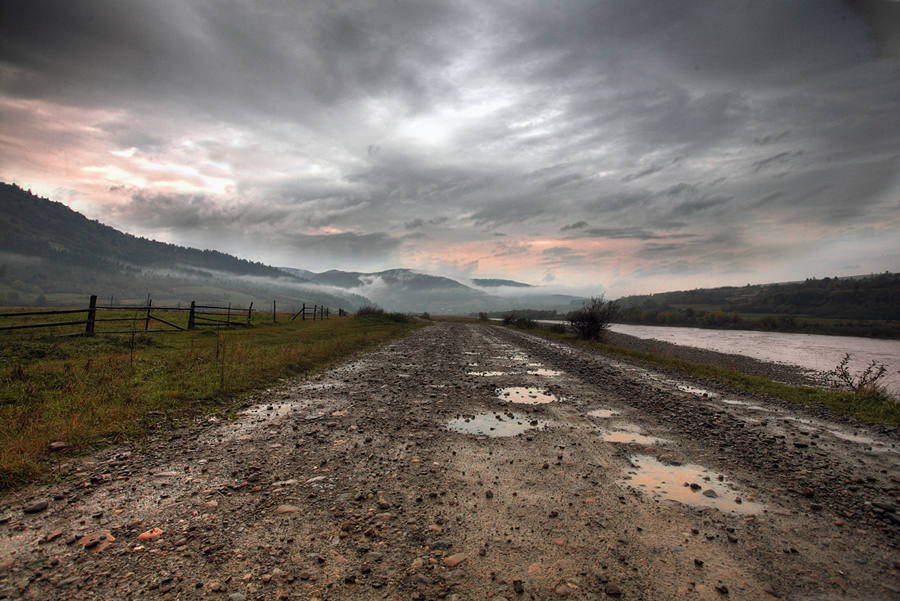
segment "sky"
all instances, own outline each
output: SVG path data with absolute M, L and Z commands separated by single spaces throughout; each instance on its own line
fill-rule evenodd
M 215 249 L 270 264 L 320 272 L 332 269 L 369 272 L 402 267 L 455 278 L 506 278 L 568 293 L 621 295 L 900 270 L 900 53 L 897 48 L 900 3 L 887 0 L 696 0 L 497 0 L 378 0 L 189 0 L 0 0 L 0 177 L 131 234 L 189 246 Z

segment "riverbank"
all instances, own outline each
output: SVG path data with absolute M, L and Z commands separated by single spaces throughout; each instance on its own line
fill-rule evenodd
M 746 375 L 762 377 L 775 381 L 797 386 L 825 387 L 825 373 L 820 373 L 785 364 L 763 361 L 742 355 L 723 353 L 711 350 L 671 343 L 653 339 L 647 339 L 611 331 L 606 333 L 606 342 L 613 345 L 640 352 L 676 357 L 694 363 L 705 364 L 735 370 Z

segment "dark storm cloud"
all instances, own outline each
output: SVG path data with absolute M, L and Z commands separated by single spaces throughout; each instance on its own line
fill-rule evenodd
M 781 239 L 804 230 L 811 240 L 796 264 L 812 265 L 836 232 L 875 230 L 879 235 L 858 238 L 860 245 L 898 228 L 898 200 L 893 188 L 900 163 L 900 79 L 894 62 L 880 58 L 865 22 L 842 0 L 691 2 L 630 0 L 497 3 L 437 2 L 171 0 L 137 1 L 92 0 L 11 2 L 2 0 L 0 56 L 0 152 L 11 159 L 0 171 L 5 178 L 35 175 L 81 199 L 98 189 L 111 193 L 103 208 L 123 225 L 179 232 L 203 231 L 307 250 L 312 254 L 396 261 L 401 256 L 432 253 L 424 262 L 469 265 L 473 257 L 444 257 L 440 247 L 483 241 L 486 255 L 520 262 L 523 271 L 543 261 L 587 265 L 608 251 L 619 260 L 618 270 L 649 274 L 742 269 L 755 261 L 787 256 Z M 576 241 L 609 243 L 620 250 L 583 251 Z M 887 54 L 893 38 L 878 27 L 877 47 Z M 883 242 L 880 256 L 900 258 L 900 249 Z M 863 11 L 874 24 L 879 13 L 870 0 Z M 864 264 L 865 250 L 847 264 Z M 566 277 L 582 278 L 583 266 Z
M 371 257 L 381 258 L 388 257 L 401 245 L 401 241 L 383 232 L 362 234 L 351 232 L 346 232 L 335 234 L 311 235 L 294 235 L 286 236 L 284 241 L 301 253 L 309 253 L 317 258 L 326 257 L 346 258 Z

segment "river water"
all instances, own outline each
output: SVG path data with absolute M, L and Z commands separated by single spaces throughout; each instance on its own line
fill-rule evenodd
M 852 374 L 856 375 L 873 361 L 886 366 L 888 371 L 882 381 L 891 395 L 900 397 L 900 341 L 853 337 L 733 330 L 720 330 L 680 327 L 649 326 L 613 324 L 612 331 L 648 339 L 654 339 L 676 344 L 708 349 L 724 353 L 743 355 L 765 361 L 788 364 L 819 372 L 829 371 L 838 365 L 846 353 L 850 353 L 851 359 L 849 366 Z

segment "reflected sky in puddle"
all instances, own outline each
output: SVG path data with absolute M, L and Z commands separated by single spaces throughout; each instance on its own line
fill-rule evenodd
M 546 369 L 538 369 L 534 370 L 529 370 L 527 373 L 531 375 L 547 376 L 550 377 L 561 376 L 562 372 L 554 370 Z
M 615 417 L 620 415 L 620 412 L 618 411 L 607 409 L 598 409 L 587 413 L 587 415 L 591 417 L 601 418 L 605 419 Z
M 866 446 L 867 450 L 877 453 L 887 453 L 889 452 L 900 453 L 900 450 L 893 446 L 889 446 L 870 437 L 837 430 L 829 430 L 829 433 L 840 439 L 851 442 L 857 443 Z
M 602 433 L 602 439 L 607 442 L 627 444 L 633 444 L 650 445 L 668 442 L 664 439 L 648 436 L 634 432 L 622 431 L 613 431 Z
M 542 429 L 548 424 L 543 421 L 533 419 L 516 413 L 498 413 L 494 412 L 456 418 L 448 423 L 448 429 L 457 432 L 494 437 L 509 437 L 518 435 L 529 431 Z
M 694 464 L 676 466 L 663 464 L 654 457 L 642 455 L 638 455 L 631 458 L 633 469 L 617 484 L 636 489 L 661 499 L 675 501 L 694 507 L 705 507 L 714 508 L 724 512 L 746 515 L 759 513 L 765 510 L 765 505 L 756 502 L 733 489 L 721 474 Z
M 535 388 L 527 387 L 511 387 L 498 390 L 497 396 L 500 400 L 522 404 L 543 404 L 553 402 L 559 400 L 555 396 Z
M 474 376 L 481 376 L 485 377 L 492 376 L 499 376 L 506 375 L 508 372 L 494 371 L 474 371 L 472 372 L 467 372 L 467 375 Z
M 704 389 L 699 388 L 687 385 L 680 384 L 676 387 L 681 391 L 685 392 L 703 397 L 712 398 L 718 396 L 717 394 Z

